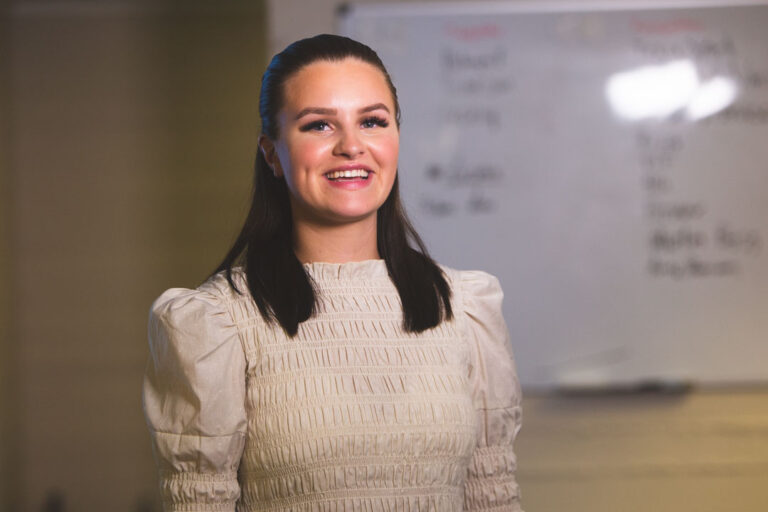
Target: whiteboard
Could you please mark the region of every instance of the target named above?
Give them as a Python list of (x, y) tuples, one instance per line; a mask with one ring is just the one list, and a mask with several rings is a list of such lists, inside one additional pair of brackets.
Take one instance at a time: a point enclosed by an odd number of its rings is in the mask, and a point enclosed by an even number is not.
[(459, 269), (482, 269), (497, 275), (505, 291), (504, 312), (523, 385), (529, 388), (630, 385), (641, 381), (713, 384), (768, 382), (768, 6), (762, 4), (698, 7), (613, 9), (604, 4), (580, 8), (571, 4), (447, 4), (356, 5), (340, 15), (341, 32), (374, 47), (390, 71), (402, 106), (400, 177), (405, 206), (433, 255), (440, 262)]

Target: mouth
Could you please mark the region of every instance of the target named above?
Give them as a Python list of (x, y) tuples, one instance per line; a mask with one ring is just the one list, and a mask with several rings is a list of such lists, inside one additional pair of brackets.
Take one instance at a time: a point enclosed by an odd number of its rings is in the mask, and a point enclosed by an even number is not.
[(342, 182), (340, 181), (366, 180), (369, 178), (370, 171), (366, 169), (361, 168), (357, 169), (353, 169), (330, 171), (324, 174), (324, 175), (328, 180)]

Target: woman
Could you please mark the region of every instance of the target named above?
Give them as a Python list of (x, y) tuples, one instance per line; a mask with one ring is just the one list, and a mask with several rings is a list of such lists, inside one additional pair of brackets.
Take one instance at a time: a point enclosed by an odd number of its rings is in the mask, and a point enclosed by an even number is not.
[(482, 272), (460, 272), (437, 266), (428, 256), (398, 201), (397, 168), (400, 114), (395, 89), (379, 57), (367, 46), (342, 36), (322, 35), (296, 42), (273, 58), (263, 78), (260, 102), (262, 124), (252, 206), (241, 233), (215, 274), (196, 290), (170, 289), (157, 299), (150, 314), (150, 360), (144, 386), (144, 404), (160, 469), (163, 508), (174, 511), (225, 510), (400, 511), (520, 510), (512, 444), (521, 424), (520, 391), (501, 313), (502, 293), (496, 279)]

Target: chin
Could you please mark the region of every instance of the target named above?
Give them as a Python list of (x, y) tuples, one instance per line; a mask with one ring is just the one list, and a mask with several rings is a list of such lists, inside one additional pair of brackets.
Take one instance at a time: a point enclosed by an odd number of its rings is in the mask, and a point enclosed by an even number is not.
[(340, 207), (336, 205), (332, 208), (327, 209), (321, 213), (318, 211), (318, 216), (333, 224), (346, 224), (364, 221), (372, 217), (376, 218), (377, 208), (365, 207), (367, 208), (355, 207), (351, 206), (347, 207)]
[(356, 201), (345, 204), (335, 204), (328, 208), (328, 212), (334, 217), (352, 220), (360, 220), (376, 214), (377, 210), (381, 205), (374, 201), (361, 202)]
[(372, 217), (375, 218), (377, 213), (374, 209), (373, 213), (369, 211), (365, 212), (356, 212), (352, 211), (334, 212), (331, 217), (335, 223), (342, 224), (347, 224), (366, 221)]

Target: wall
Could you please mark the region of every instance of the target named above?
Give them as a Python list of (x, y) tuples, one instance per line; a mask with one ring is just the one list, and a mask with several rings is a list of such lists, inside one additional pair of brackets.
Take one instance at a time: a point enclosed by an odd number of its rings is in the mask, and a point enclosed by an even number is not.
[(13, 393), (3, 393), (3, 480), (8, 483), (0, 510), (157, 511), (156, 473), (140, 402), (141, 381), (147, 357), (146, 320), (150, 302), (168, 286), (194, 287), (206, 278), (233, 239), (247, 204), (257, 132), (257, 93), (265, 55), (264, 2), (234, 1), (220, 2), (87, 2), (83, 1), (13, 2), (3, 17), (3, 34), (11, 44), (3, 45), (2, 118), (9, 128), (3, 133), (0, 184), (3, 214), (0, 218), (0, 314), (7, 314), (6, 289), (13, 291), (13, 338), (2, 345), (3, 375), (15, 368)]
[[(760, 512), (768, 510), (768, 490), (764, 484), (768, 479), (768, 389), (721, 389), (699, 391), (681, 395), (630, 395), (567, 397), (544, 394), (527, 394), (524, 401), (524, 426), (517, 445), (524, 505), (527, 511), (610, 512), (665, 512), (737, 510), (741, 512)], [(322, 32), (335, 32), (336, 0), (314, 0), (311, 5), (299, 0), (269, 0), (270, 27), (269, 46), (274, 54), (293, 40)], [(562, 0), (575, 5), (579, 0)]]
[(8, 119), (10, 104), (8, 90), (10, 75), (8, 63), (10, 52), (10, 39), (8, 35), (9, 21), (0, 3), (0, 510), (11, 510), (8, 497), (15, 484), (15, 472), (11, 470), (10, 464), (15, 458), (13, 453), (14, 447), (8, 440), (16, 437), (14, 417), (10, 412), (15, 408), (14, 403), (15, 397), (11, 390), (14, 379), (14, 345), (10, 343), (12, 324), (12, 304), (9, 283), (11, 260), (10, 233), (10, 174), (9, 170), (10, 130)]

